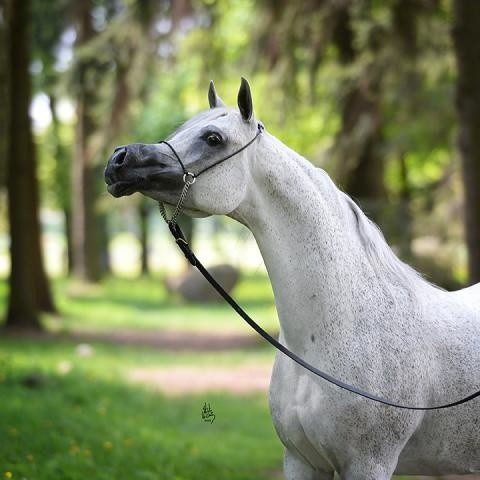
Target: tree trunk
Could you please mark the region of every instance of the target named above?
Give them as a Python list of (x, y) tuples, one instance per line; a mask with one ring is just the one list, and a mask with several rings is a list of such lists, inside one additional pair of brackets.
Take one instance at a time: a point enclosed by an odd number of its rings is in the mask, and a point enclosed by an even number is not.
[(66, 246), (66, 268), (67, 274), (71, 273), (73, 264), (72, 254), (71, 221), (71, 187), (70, 189), (71, 180), (70, 176), (71, 152), (62, 142), (61, 135), (61, 123), (58, 117), (56, 108), (57, 102), (56, 96), (51, 91), (48, 95), (51, 115), (52, 117), (52, 139), (50, 139), (52, 146), (53, 154), (55, 161), (54, 179), (55, 185), (54, 189), (56, 198), (56, 202), (63, 212), (64, 218)]
[(99, 244), (98, 249), (98, 265), (101, 277), (112, 273), (111, 266), (109, 247), (108, 217), (106, 213), (96, 214), (97, 224), (97, 228)]
[(63, 210), (65, 230), (66, 250), (66, 268), (67, 276), (73, 272), (73, 248), (72, 233), (72, 229), (71, 210), (68, 208), (64, 208)]
[(381, 208), (386, 192), (384, 180), (384, 160), (381, 147), (383, 143), (383, 124), (380, 104), (381, 90), (375, 66), (371, 66), (365, 73), (364, 78), (355, 80), (354, 84), (346, 94), (342, 109), (342, 121), (341, 130), (337, 135), (336, 144), (337, 156), (340, 161), (338, 165), (339, 173), (339, 180), (347, 193), (360, 203), (374, 221), (381, 223), (382, 212)]
[(78, 278), (85, 281), (95, 282), (100, 279), (100, 271), (98, 263), (97, 219), (95, 213), (95, 191), (94, 186), (95, 178), (94, 174), (95, 170), (91, 164), (93, 160), (89, 154), (88, 147), (88, 122), (86, 111), (88, 101), (84, 98), (80, 98), (77, 105), (77, 118), (75, 154), (72, 171), (72, 234), (73, 256), (73, 274)]
[(0, 187), (5, 187), (6, 178), (7, 139), (8, 135), (7, 130), (9, 103), (8, 86), (9, 78), (7, 66), (7, 17), (6, 19), (7, 0), (0, 0), (0, 105), (3, 105), (0, 109)]
[(408, 170), (405, 153), (401, 153), (399, 157), (400, 169), (400, 175), (401, 183), (399, 200), (398, 219), (399, 245), (399, 256), (404, 260), (411, 260), (412, 256), (411, 243), (412, 245), (412, 232), (411, 203), (412, 193), (408, 174)]
[(365, 124), (363, 137), (359, 143), (361, 147), (356, 153), (355, 165), (350, 174), (345, 186), (347, 192), (355, 198), (376, 201), (385, 197), (384, 176), (384, 164), (380, 149), (383, 140), (382, 123), (382, 115), (379, 104), (379, 91), (373, 91), (369, 85), (360, 84), (349, 92), (345, 103), (342, 118), (343, 129), (342, 134), (347, 135), (352, 135)]
[[(344, 173), (340, 175), (340, 180), (347, 193), (359, 201), (373, 219), (378, 222), (381, 216), (379, 205), (384, 198), (386, 193), (384, 178), (384, 159), (381, 150), (383, 142), (383, 117), (381, 109), (382, 83), (382, 67), (373, 61), (364, 67), (361, 76), (354, 78), (344, 98), (341, 110), (341, 128), (337, 135), (336, 146), (340, 162), (339, 167)], [(333, 25), (332, 40), (338, 51), (340, 62), (347, 65), (354, 61), (356, 56), (354, 32), (351, 25), (350, 4), (336, 6), (333, 10), (332, 17)], [(370, 41), (369, 49), (378, 55), (378, 47)]]
[(478, 32), (480, 28), (480, 2), (468, 0), (455, 0), (454, 5), (454, 18), (453, 37), (457, 61), (458, 73), (456, 96), (456, 102), (459, 125), (458, 145), (462, 159), (464, 188), (465, 194), (465, 225), (468, 254), (469, 276), (470, 283), (480, 282), (480, 87), (480, 44), (478, 40)]
[[(73, 272), (76, 277), (86, 282), (97, 282), (100, 278), (97, 220), (95, 210), (96, 199), (95, 178), (96, 169), (93, 164), (94, 160), (90, 143), (91, 137), (95, 129), (95, 124), (91, 110), (95, 100), (97, 87), (89, 76), (89, 67), (88, 60), (79, 60), (77, 71), (78, 78), (76, 139), (74, 161), (72, 167), (72, 234), (73, 256)], [(77, 47), (80, 47), (90, 40), (94, 35), (91, 18), (91, 0), (78, 3), (79, 12), (77, 34)]]
[(10, 289), (6, 328), (40, 329), (39, 310), (54, 310), (48, 282), (43, 265), (40, 241), (40, 228), (38, 216), (38, 187), (36, 175), (36, 161), (29, 114), (31, 87), (29, 71), (30, 59), (30, 1), (10, 2), (9, 23), (8, 59), (10, 82), (10, 102), (8, 129), (7, 183), (8, 193), (8, 213), (10, 228), (10, 247), (11, 269), (9, 281)]

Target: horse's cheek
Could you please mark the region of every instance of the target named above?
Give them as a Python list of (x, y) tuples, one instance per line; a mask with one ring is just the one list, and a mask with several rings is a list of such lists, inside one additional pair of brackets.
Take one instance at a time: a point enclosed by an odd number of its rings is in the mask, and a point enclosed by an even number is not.
[(234, 186), (223, 185), (214, 190), (198, 189), (192, 196), (192, 207), (203, 212), (214, 215), (227, 215), (237, 208), (243, 198), (245, 191), (242, 185)]

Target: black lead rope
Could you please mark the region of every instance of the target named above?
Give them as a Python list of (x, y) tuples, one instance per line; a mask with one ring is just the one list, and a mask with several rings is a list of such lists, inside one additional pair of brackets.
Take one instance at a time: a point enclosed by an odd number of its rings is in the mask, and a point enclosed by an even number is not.
[(196, 176), (239, 153), (253, 143), (263, 131), (263, 126), (259, 123), (257, 135), (248, 143), (232, 154), (214, 163), (195, 175), (187, 171), (183, 163), (174, 149), (169, 143), (165, 142), (172, 151), (175, 155), (183, 169), (185, 186), (172, 218), (168, 220), (163, 204), (159, 203), (161, 213), (168, 225), (170, 231), (174, 238), (176, 243), (191, 265), (197, 268), (201, 274), (242, 319), (247, 323), (261, 336), (274, 347), (290, 358), (298, 364), (319, 377), (340, 388), (373, 401), (389, 406), (401, 409), (409, 410), (424, 411), (445, 409), (463, 404), (480, 396), (480, 390), (462, 399), (449, 403), (436, 406), (424, 407), (402, 405), (362, 390), (339, 380), (313, 366), (294, 353), (276, 339), (269, 334), (250, 317), (243, 309), (224, 289), (207, 270), (199, 260), (191, 249), (180, 227), (176, 222), (176, 215), (181, 211), (182, 205), (189, 187), (194, 183)]
[(273, 346), (289, 357), (297, 363), (314, 374), (335, 385), (343, 389), (371, 400), (385, 405), (401, 409), (416, 410), (438, 410), (452, 407), (460, 405), (480, 396), (480, 390), (460, 400), (450, 403), (437, 406), (425, 407), (409, 406), (396, 403), (362, 390), (336, 379), (330, 375), (313, 366), (291, 351), (285, 346), (269, 334), (250, 317), (242, 308), (223, 288), (208, 271), (199, 260), (191, 249), (177, 223), (169, 223), (168, 226), (178, 246), (192, 266), (196, 267), (203, 276), (210, 284), (236, 312), (242, 318), (260, 335)]

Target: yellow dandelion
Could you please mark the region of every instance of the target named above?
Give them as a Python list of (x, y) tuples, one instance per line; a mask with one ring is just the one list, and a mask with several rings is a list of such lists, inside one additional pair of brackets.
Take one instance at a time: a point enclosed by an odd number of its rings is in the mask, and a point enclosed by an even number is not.
[(113, 444), (109, 441), (105, 441), (103, 445), (104, 448), (108, 450), (111, 450), (113, 448)]
[(13, 478), (13, 476), (12, 472), (8, 471), (7, 470), (4, 474), (5, 478), (9, 479)]
[(29, 462), (33, 462), (34, 458), (35, 457), (31, 454), (28, 454), (26, 457)]
[(81, 449), (80, 448), (77, 444), (71, 444), (69, 450), (69, 452), (73, 455), (74, 455), (80, 452)]

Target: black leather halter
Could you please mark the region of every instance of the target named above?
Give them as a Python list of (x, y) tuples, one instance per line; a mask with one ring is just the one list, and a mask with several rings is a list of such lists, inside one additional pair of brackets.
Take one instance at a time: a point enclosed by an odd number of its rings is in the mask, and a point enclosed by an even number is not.
[(261, 123), (257, 123), (257, 132), (255, 136), (247, 143), (232, 153), (218, 160), (196, 173), (189, 172), (180, 158), (176, 151), (171, 144), (167, 141), (163, 140), (158, 142), (160, 144), (166, 144), (175, 156), (181, 167), (185, 176), (190, 177), (190, 181), (195, 181), (194, 179), (203, 173), (209, 170), (219, 164), (235, 156), (244, 150), (252, 144), (264, 131), (264, 127)]
[(184, 164), (171, 144), (166, 141), (159, 142), (167, 145), (175, 156), (183, 171), (184, 186), (172, 217), (168, 219), (163, 203), (159, 202), (160, 213), (166, 222), (178, 246), (192, 266), (196, 267), (203, 276), (210, 284), (245, 322), (249, 324), (257, 333), (273, 346), (298, 364), (319, 377), (340, 388), (373, 401), (392, 407), (408, 410), (424, 411), (445, 409), (463, 404), (480, 396), (480, 390), (475, 392), (468, 396), (450, 403), (433, 406), (420, 407), (400, 404), (362, 390), (339, 380), (311, 365), (289, 349), (269, 334), (252, 319), (224, 289), (215, 279), (202, 264), (191, 249), (176, 219), (183, 207), (183, 203), (190, 187), (199, 175), (239, 153), (247, 148), (263, 133), (264, 127), (259, 122), (256, 136), (246, 144), (231, 154), (213, 163), (195, 174), (187, 170)]

